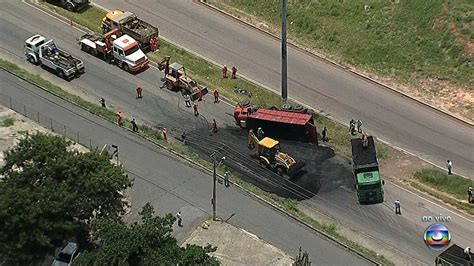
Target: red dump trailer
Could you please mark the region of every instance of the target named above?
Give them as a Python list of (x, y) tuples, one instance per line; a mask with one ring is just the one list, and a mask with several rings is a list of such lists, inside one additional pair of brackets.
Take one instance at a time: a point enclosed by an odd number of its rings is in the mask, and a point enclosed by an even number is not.
[(234, 110), (234, 117), (239, 127), (252, 129), (255, 131), (260, 127), (262, 128), (266, 135), (277, 138), (305, 140), (312, 143), (318, 144), (317, 133), (313, 117), (312, 115), (301, 111), (292, 111), (280, 110), (276, 108), (255, 108), (248, 104), (238, 104)]

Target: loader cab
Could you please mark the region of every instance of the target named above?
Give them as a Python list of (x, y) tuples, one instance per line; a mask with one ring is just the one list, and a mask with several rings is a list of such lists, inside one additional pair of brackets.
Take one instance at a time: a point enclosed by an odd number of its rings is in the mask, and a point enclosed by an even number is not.
[(259, 141), (258, 146), (258, 152), (259, 156), (262, 156), (266, 158), (271, 161), (274, 160), (275, 156), (281, 149), (278, 141), (267, 137), (266, 137)]

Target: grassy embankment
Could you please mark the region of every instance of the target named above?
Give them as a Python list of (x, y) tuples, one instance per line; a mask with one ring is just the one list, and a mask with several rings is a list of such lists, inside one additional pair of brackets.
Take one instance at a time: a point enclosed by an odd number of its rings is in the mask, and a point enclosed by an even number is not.
[(14, 125), (14, 121), (16, 121), (12, 118), (6, 118), (2, 121), (1, 126), (4, 127), (9, 127)]
[(474, 187), (474, 181), (457, 175), (448, 176), (446, 172), (431, 170), (423, 170), (415, 173), (415, 179), (411, 182), (413, 186), (460, 209), (465, 211), (471, 215), (474, 215), (474, 204), (469, 204), (467, 201), (467, 190), (469, 186)]
[[(361, 246), (338, 233), (337, 228), (334, 224), (329, 224), (321, 223), (312, 219), (308, 216), (298, 210), (296, 201), (289, 199), (282, 198), (266, 192), (251, 184), (243, 181), (232, 176), (231, 180), (250, 192), (257, 194), (298, 218), (303, 220), (315, 228), (324, 232), (334, 237), (340, 241), (352, 247), (362, 253), (376, 260), (391, 266), (391, 262), (387, 260), (373, 251)], [(115, 122), (115, 113), (111, 110), (99, 106), (93, 103), (87, 101), (77, 96), (67, 92), (61, 88), (44, 79), (39, 75), (35, 75), (28, 72), (14, 64), (6, 60), (0, 59), (0, 67), (8, 70), (30, 82), (39, 86), (46, 90), (51, 92), (85, 109), (94, 114), (102, 117), (110, 122)], [(138, 134), (151, 140), (182, 156), (200, 164), (211, 170), (211, 163), (199, 157), (197, 154), (190, 151), (186, 147), (174, 142), (167, 142), (162, 139), (161, 132), (145, 125), (140, 125), (140, 130)], [(131, 128), (130, 120), (124, 119), (124, 127)], [(222, 167), (218, 170), (221, 174), (226, 170)]]
[[(472, 0), (393, 1), (367, 0), (335, 1), (319, 1), (303, 0), (301, 1), (288, 1), (288, 33), (291, 38), (308, 47), (314, 48), (335, 59), (356, 66), (361, 66), (378, 74), (389, 76), (403, 82), (417, 82), (423, 79), (436, 78), (466, 85), (472, 84), (474, 72), (469, 62), (473, 52), (471, 48), (467, 48), (474, 38), (474, 28), (472, 27), (474, 6)], [(274, 29), (279, 29), (281, 21), (281, 5), (273, 0), (207, 0), (212, 4), (219, 8), (240, 16), (252, 15), (258, 20), (265, 22)]]

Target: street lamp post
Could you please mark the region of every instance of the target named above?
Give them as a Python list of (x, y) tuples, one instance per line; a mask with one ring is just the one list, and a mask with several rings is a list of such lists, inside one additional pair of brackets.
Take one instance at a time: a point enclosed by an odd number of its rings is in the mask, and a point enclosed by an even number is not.
[(225, 156), (224, 155), (218, 163), (215, 157), (213, 157), (213, 194), (212, 198), (213, 212), (213, 219), (215, 222), (217, 218), (216, 215), (216, 187), (217, 177), (216, 168), (225, 160)]

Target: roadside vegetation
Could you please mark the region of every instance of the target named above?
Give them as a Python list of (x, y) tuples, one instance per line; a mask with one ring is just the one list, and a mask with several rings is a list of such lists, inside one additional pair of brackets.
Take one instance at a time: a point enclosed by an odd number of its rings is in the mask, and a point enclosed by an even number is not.
[(467, 190), (469, 186), (474, 187), (474, 180), (469, 179), (458, 175), (448, 175), (445, 171), (437, 170), (430, 170), (426, 169), (426, 170), (417, 171), (414, 175), (415, 179), (411, 182), (413, 186), (429, 194), (450, 204), (467, 212), (472, 215), (474, 215), (474, 205), (467, 202)]
[(3, 127), (9, 127), (14, 125), (14, 119), (12, 118), (6, 118), (1, 122), (3, 123), (1, 123)]
[[(290, 38), (303, 45), (320, 52), (336, 61), (366, 70), (379, 76), (388, 77), (404, 84), (412, 85), (417, 92), (416, 96), (428, 99), (427, 95), (447, 98), (460, 96), (450, 87), (462, 88), (464, 92), (473, 95), (474, 69), (471, 64), (474, 57), (474, 29), (473, 25), (474, 13), (474, 4), (471, 0), (393, 1), (365, 0), (337, 1), (322, 1), (302, 0), (300, 1), (288, 1), (288, 33)], [(267, 0), (210, 0), (206, 2), (278, 35), (281, 21), (281, 1)], [(457, 106), (450, 106), (453, 111), (459, 111), (472, 120), (474, 116), (474, 105), (472, 100), (467, 99), (463, 107)]]

